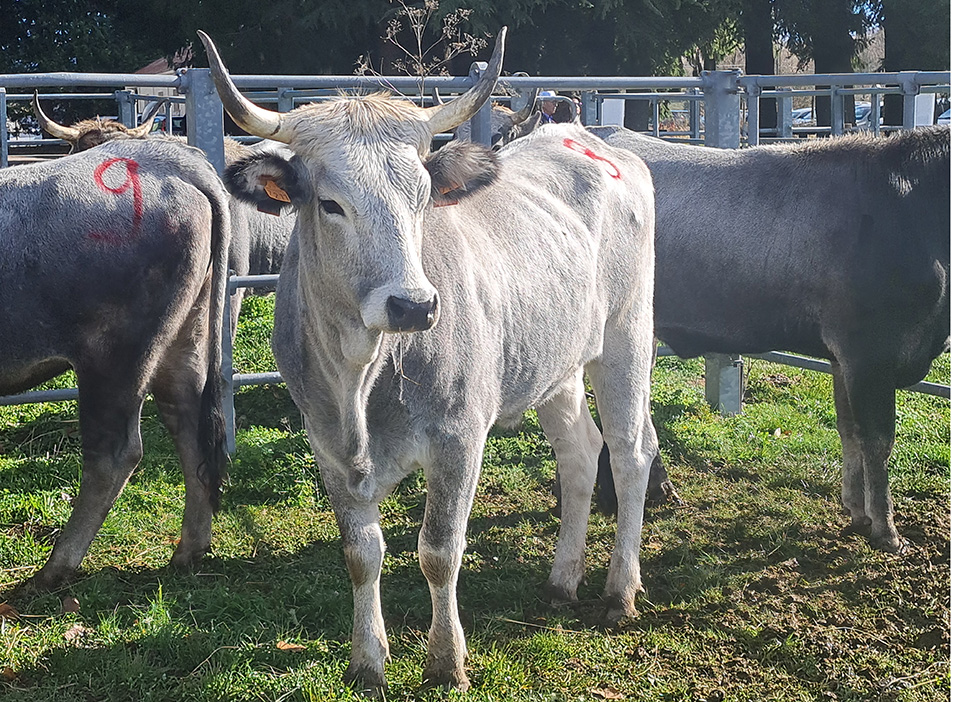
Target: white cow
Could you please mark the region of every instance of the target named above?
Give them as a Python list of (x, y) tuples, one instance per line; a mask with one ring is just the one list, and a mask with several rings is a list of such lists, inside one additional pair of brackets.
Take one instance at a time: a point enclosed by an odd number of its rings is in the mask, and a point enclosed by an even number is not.
[[(553, 600), (573, 601), (584, 573), (585, 534), (599, 451), (606, 439), (620, 499), (617, 534), (604, 593), (612, 621), (635, 614), (634, 598), (641, 585), (639, 549), (647, 475), (658, 445), (649, 412), (653, 279), (653, 193), (649, 172), (638, 157), (606, 145), (575, 125), (552, 125), (499, 151), (461, 141), (429, 154), (432, 136), (465, 122), (488, 98), (499, 77), (505, 33), (502, 29), (488, 69), (471, 90), (447, 104), (426, 109), (380, 96), (338, 99), (280, 114), (259, 108), (243, 98), (231, 82), (210, 39), (201, 32), (221, 98), (233, 119), (250, 133), (288, 143), (295, 157), (266, 156), (233, 165), (226, 175), (229, 189), (252, 199), (290, 198), (298, 217), (278, 288), (273, 346), (280, 370), (301, 411), (340, 529), (354, 596), (353, 648), (346, 678), (369, 688), (383, 688), (388, 643), (380, 606), (379, 579), (385, 549), (377, 506), (405, 475), (421, 466), (428, 484), (418, 555), (434, 604), (424, 680), (464, 690), (469, 684), (464, 665), (466, 645), (458, 614), (456, 584), (487, 433), (495, 422), (513, 422), (532, 406), (555, 450), (565, 497), (556, 560), (546, 587)], [(604, 428), (603, 438), (591, 417), (584, 394), (584, 368), (592, 383)]]

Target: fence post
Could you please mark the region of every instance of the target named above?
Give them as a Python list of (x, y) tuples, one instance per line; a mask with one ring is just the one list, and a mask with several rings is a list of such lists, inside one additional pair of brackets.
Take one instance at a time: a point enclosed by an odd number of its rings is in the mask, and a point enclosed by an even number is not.
[(7, 125), (7, 105), (6, 92), (5, 88), (0, 87), (0, 168), (8, 167), (8, 151), (9, 147)]
[(115, 91), (115, 97), (118, 104), (118, 117), (120, 122), (129, 128), (133, 128), (137, 126), (137, 118), (136, 101), (130, 91), (123, 90), (119, 91)]
[(839, 135), (843, 134), (844, 128), (844, 95), (840, 93), (841, 86), (834, 84), (831, 88), (831, 135)]
[(779, 120), (778, 129), (779, 137), (787, 139), (792, 138), (793, 134), (793, 124), (792, 120), (793, 100), (790, 88), (781, 88), (776, 91), (782, 93), (782, 97), (778, 95), (779, 102), (778, 109), (778, 118)]
[(595, 91), (584, 91), (581, 95), (581, 121), (584, 126), (599, 125), (599, 100)]
[(293, 90), (281, 87), (277, 89), (277, 108), (278, 112), (290, 112), (295, 108)]
[[(488, 97), (488, 99), (476, 114), (470, 119), (471, 136), (471, 140), (490, 147), (492, 139), (491, 121), (492, 111), (491, 101)], [(474, 84), (476, 83), (487, 66), (487, 62), (474, 62), (470, 68), (469, 76)]]
[(738, 92), (737, 82), (740, 76), (740, 70), (731, 71), (703, 71), (701, 77), (704, 82), (705, 117), (704, 132), (705, 145), (723, 148), (740, 148), (740, 96)]
[(224, 146), (224, 128), (223, 107), (218, 95), (209, 69), (188, 69), (181, 74), (178, 90), (186, 96), (186, 123), (188, 143), (203, 150), (218, 172), (222, 173), (225, 167)]
[(912, 129), (916, 127), (916, 108), (917, 96), (919, 93), (919, 77), (916, 71), (900, 72), (900, 84), (904, 95), (903, 102), (903, 125), (904, 129)]
[[(740, 70), (728, 71), (705, 71), (700, 75), (704, 80), (705, 108), (705, 146), (736, 149), (740, 147), (740, 97), (737, 86)], [(735, 414), (741, 412), (742, 382), (742, 358), (721, 353), (705, 356), (705, 394), (707, 402), (715, 409), (725, 414)]]

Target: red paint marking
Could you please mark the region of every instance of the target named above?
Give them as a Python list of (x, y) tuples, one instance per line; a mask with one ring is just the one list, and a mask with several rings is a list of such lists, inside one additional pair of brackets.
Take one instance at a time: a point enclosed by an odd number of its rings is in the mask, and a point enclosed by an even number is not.
[[(91, 232), (90, 237), (94, 239), (106, 241), (113, 243), (120, 243), (126, 238), (134, 238), (139, 235), (143, 217), (143, 200), (140, 180), (138, 174), (139, 164), (133, 159), (117, 157), (106, 160), (97, 166), (93, 175), (95, 184), (103, 191), (119, 196), (125, 193), (132, 187), (133, 207), (133, 215), (132, 226), (128, 237), (119, 236), (111, 232)], [(104, 182), (104, 175), (109, 168), (118, 162), (123, 163), (126, 169), (126, 178), (120, 186), (115, 188), (108, 185)]]
[(607, 174), (616, 179), (621, 179), (621, 174), (617, 166), (608, 159), (599, 155), (584, 145), (570, 138), (563, 139), (563, 145), (568, 148), (602, 163), (603, 167)]

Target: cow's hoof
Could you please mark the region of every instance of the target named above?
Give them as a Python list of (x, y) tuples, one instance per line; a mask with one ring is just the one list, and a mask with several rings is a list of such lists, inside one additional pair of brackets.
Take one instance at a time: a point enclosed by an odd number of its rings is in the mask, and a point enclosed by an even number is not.
[(895, 534), (885, 534), (870, 537), (870, 546), (880, 551), (896, 555), (902, 555), (908, 552), (910, 548), (909, 542)]
[(21, 597), (53, 591), (69, 583), (76, 574), (74, 570), (50, 569), (45, 566), (15, 589), (11, 596)]
[(462, 665), (446, 666), (439, 663), (429, 661), (423, 673), (423, 688), (440, 688), (465, 692), (469, 689), (470, 683), (465, 670)]
[(638, 617), (638, 613), (634, 604), (632, 601), (627, 601), (619, 597), (607, 598), (608, 605), (605, 617), (605, 622), (607, 626), (614, 628)]
[(548, 582), (543, 586), (542, 598), (552, 606), (560, 606), (570, 604), (578, 601), (577, 592), (577, 588), (570, 589), (560, 585)]
[(190, 548), (183, 548), (182, 542), (176, 549), (170, 561), (170, 566), (175, 570), (183, 572), (191, 572), (196, 569), (209, 548), (200, 549)]
[(384, 671), (370, 666), (350, 663), (343, 677), (344, 683), (365, 696), (372, 697), (383, 697), (387, 687)]

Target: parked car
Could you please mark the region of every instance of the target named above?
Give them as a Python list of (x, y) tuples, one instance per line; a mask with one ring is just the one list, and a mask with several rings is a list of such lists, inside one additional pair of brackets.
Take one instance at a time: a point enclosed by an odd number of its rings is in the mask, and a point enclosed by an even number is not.
[(793, 126), (810, 126), (814, 125), (813, 116), (813, 112), (811, 107), (804, 108), (800, 108), (792, 110), (792, 122)]

